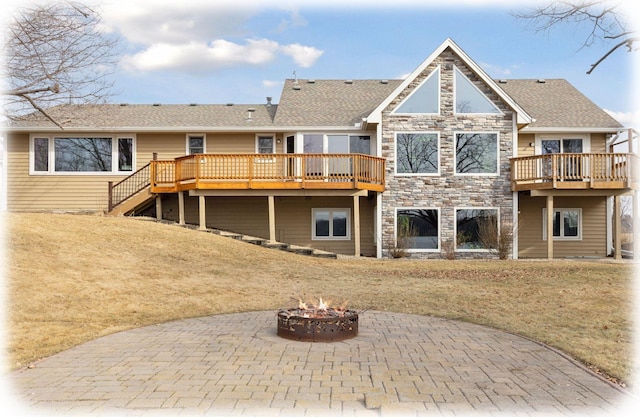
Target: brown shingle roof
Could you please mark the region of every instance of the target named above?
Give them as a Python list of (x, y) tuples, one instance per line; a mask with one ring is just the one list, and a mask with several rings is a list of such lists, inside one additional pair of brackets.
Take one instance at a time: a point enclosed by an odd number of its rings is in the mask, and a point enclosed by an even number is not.
[[(69, 105), (57, 106), (47, 111), (66, 128), (72, 129), (91, 128), (121, 128), (141, 129), (164, 128), (235, 127), (261, 127), (272, 126), (273, 115), (277, 106), (237, 104), (231, 105), (191, 105), (187, 104), (177, 105), (145, 105), (133, 104), (129, 105), (109, 104), (101, 105)], [(53, 124), (41, 115), (37, 113), (11, 124), (15, 127), (54, 128)]]
[(353, 126), (367, 116), (400, 84), (402, 80), (389, 80), (385, 82), (381, 80), (296, 80), (287, 79), (285, 82), (274, 122), (278, 126)]
[(609, 128), (615, 130), (623, 127), (620, 123), (595, 104), (567, 81), (563, 79), (548, 79), (544, 80), (526, 79), (511, 79), (504, 81), (498, 81), (498, 85), (535, 119), (528, 128)]
[[(240, 129), (294, 127), (352, 127), (361, 122), (401, 84), (403, 80), (355, 80), (351, 81), (339, 80), (290, 80), (285, 81), (279, 105), (220, 104), (142, 105), (135, 104), (75, 105), (58, 106), (49, 110), (51, 115), (69, 129), (95, 129), (142, 130), (218, 128)], [(498, 86), (536, 120), (528, 128), (582, 128), (586, 130), (595, 128), (616, 130), (624, 127), (566, 81), (561, 79), (549, 79), (542, 83), (537, 80), (515, 80), (498, 81)], [(37, 112), (21, 121), (12, 122), (9, 128), (57, 129), (53, 124)]]

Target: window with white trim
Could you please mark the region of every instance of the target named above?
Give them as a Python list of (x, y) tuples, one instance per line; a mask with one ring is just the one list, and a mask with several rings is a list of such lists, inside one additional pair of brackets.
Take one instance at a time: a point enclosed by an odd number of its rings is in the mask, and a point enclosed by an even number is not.
[[(553, 223), (553, 240), (582, 240), (582, 210), (578, 208), (554, 208)], [(543, 218), (543, 240), (547, 241), (547, 209), (543, 208), (542, 212)]]
[(257, 135), (256, 138), (256, 152), (260, 154), (271, 154), (275, 153), (275, 141), (273, 136), (263, 135)]
[(439, 174), (439, 134), (426, 132), (424, 133), (396, 133), (396, 174)]
[(437, 209), (423, 208), (396, 208), (396, 246), (412, 250), (439, 250), (439, 212)]
[(474, 133), (456, 133), (455, 156), (455, 160), (456, 166), (455, 173), (463, 175), (470, 174), (481, 174), (498, 175), (498, 168), (499, 142), (497, 133), (474, 132)]
[(440, 114), (440, 67), (438, 67), (412, 92), (400, 104), (392, 113), (397, 114)]
[(313, 240), (350, 240), (350, 209), (346, 208), (314, 208), (312, 211), (312, 232)]
[(206, 140), (205, 135), (198, 134), (200, 135), (187, 135), (187, 155), (200, 154), (204, 154), (206, 151)]
[(35, 174), (62, 174), (85, 173), (125, 173), (133, 171), (135, 164), (135, 139), (131, 136), (116, 137), (102, 136), (35, 136), (30, 140), (30, 173)]
[(481, 92), (479, 88), (455, 66), (454, 85), (455, 93), (454, 97), (455, 103), (455, 112), (458, 114), (500, 114), (501, 112), (485, 94)]
[(499, 234), (498, 209), (492, 208), (461, 208), (456, 210), (456, 250), (489, 250), (493, 244), (497, 241)]
[(305, 133), (303, 136), (303, 153), (308, 154), (333, 153), (352, 153), (371, 154), (371, 137), (367, 135), (331, 134), (325, 134), (319, 133), (309, 134)]

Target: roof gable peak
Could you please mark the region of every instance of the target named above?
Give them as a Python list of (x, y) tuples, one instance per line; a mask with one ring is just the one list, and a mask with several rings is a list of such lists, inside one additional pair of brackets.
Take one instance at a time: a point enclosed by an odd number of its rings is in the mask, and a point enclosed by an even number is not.
[(532, 122), (532, 118), (509, 96), (505, 93), (491, 77), (476, 63), (450, 38), (446, 38), (444, 42), (439, 46), (391, 93), (367, 118), (367, 122), (372, 123), (381, 123), (381, 118), (382, 110), (387, 107), (396, 96), (401, 92), (445, 51), (449, 48), (473, 71), (503, 100), (516, 112), (518, 124), (527, 124)]

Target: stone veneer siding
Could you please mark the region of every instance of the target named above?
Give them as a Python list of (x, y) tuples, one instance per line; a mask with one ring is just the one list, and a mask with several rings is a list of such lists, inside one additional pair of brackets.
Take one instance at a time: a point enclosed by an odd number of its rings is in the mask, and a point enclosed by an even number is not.
[[(445, 246), (455, 244), (455, 208), (498, 208), (500, 227), (513, 228), (513, 200), (510, 185), (510, 159), (513, 154), (513, 110), (491, 89), (476, 76), (453, 51), (447, 49), (437, 58), (396, 97), (382, 113), (382, 156), (387, 159), (386, 172), (386, 188), (382, 201), (382, 234), (383, 256), (388, 256), (387, 248), (395, 243), (395, 210), (403, 208), (422, 208), (439, 209), (439, 221), (440, 245), (437, 251), (409, 251), (412, 258), (442, 258), (446, 256)], [(440, 176), (395, 176), (395, 132), (414, 132), (437, 132), (440, 136)], [(455, 134), (463, 132), (497, 132), (499, 143), (499, 172), (497, 176), (478, 175), (470, 176), (455, 175)], [(440, 66), (440, 115), (397, 116), (390, 113), (438, 66)], [(455, 115), (453, 106), (454, 100), (454, 64), (504, 113), (495, 115)], [(487, 251), (461, 251), (455, 251), (455, 257), (460, 259), (479, 258), (494, 258), (498, 256)]]

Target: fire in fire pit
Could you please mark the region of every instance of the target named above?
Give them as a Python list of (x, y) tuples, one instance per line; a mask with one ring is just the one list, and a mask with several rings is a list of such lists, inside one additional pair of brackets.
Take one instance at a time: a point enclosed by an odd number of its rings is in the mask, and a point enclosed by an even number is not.
[(339, 341), (355, 337), (358, 332), (358, 315), (356, 311), (346, 309), (346, 303), (339, 307), (329, 307), (329, 303), (324, 301), (320, 298), (318, 305), (308, 305), (300, 300), (298, 308), (282, 309), (278, 311), (277, 332), (279, 336), (290, 340), (320, 342), (326, 342)]

